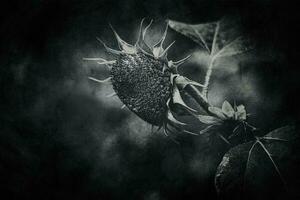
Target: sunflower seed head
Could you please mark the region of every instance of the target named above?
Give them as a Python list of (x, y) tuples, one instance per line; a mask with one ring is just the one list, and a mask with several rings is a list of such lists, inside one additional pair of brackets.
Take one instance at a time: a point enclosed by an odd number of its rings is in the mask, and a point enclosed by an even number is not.
[(156, 59), (141, 52), (136, 54), (120, 54), (116, 60), (116, 63), (112, 65), (111, 74), (113, 87), (117, 95), (126, 106), (144, 120), (154, 125), (162, 125), (168, 109), (166, 103), (171, 96), (172, 87), (170, 79), (171, 73), (167, 67), (166, 68), (167, 63), (161, 60)]
[[(170, 61), (167, 58), (167, 52), (174, 43), (174, 41), (165, 48), (163, 46), (167, 33), (167, 25), (161, 39), (153, 46), (148, 45), (145, 40), (146, 33), (152, 22), (143, 30), (142, 30), (144, 18), (141, 22), (140, 26), (138, 39), (134, 45), (129, 44), (120, 37), (112, 26), (111, 27), (119, 46), (119, 50), (114, 50), (107, 46), (99, 37), (98, 40), (108, 52), (115, 56), (115, 60), (109, 61), (102, 58), (85, 58), (85, 60), (93, 60), (100, 61), (98, 64), (107, 66), (110, 70), (110, 77), (106, 80), (99, 80), (93, 77), (88, 77), (92, 80), (101, 83), (108, 82), (112, 83), (115, 93), (124, 104), (127, 107), (141, 118), (146, 121), (152, 124), (160, 127), (164, 127), (165, 132), (170, 133), (181, 129), (177, 126), (187, 125), (179, 121), (172, 115), (173, 108), (171, 108), (170, 104), (177, 104), (182, 106), (189, 111), (195, 111), (184, 103), (174, 80), (178, 76), (177, 67), (185, 61), (186, 61), (188, 57), (176, 62)], [(186, 78), (184, 84), (191, 84), (193, 83)]]

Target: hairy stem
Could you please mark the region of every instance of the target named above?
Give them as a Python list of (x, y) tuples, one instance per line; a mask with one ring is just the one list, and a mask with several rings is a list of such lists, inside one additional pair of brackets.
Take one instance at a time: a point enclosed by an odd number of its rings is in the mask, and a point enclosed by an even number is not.
[(205, 98), (207, 98), (208, 88), (210, 79), (212, 72), (214, 62), (215, 58), (214, 60), (215, 57), (214, 56), (210, 58), (210, 60), (207, 72), (206, 73), (205, 80), (202, 92)]

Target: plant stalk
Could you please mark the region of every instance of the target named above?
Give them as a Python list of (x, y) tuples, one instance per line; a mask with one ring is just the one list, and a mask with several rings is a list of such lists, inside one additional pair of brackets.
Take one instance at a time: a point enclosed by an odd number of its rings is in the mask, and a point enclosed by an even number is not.
[(210, 79), (212, 72), (212, 70), (215, 58), (213, 55), (210, 59), (210, 60), (207, 72), (206, 73), (205, 80), (203, 88), (203, 91), (202, 92), (205, 97), (206, 98), (207, 98), (208, 88)]

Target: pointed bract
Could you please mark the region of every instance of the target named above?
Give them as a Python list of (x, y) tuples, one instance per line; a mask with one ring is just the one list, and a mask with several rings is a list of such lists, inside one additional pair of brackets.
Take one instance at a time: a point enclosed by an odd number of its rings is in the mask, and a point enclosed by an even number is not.
[[(142, 31), (143, 23), (145, 19), (144, 17), (141, 21), (139, 29), (138, 36), (137, 40), (134, 46), (138, 47), (137, 46), (138, 44), (139, 43), (142, 36)], [(143, 38), (142, 39), (143, 41)]]
[(159, 56), (159, 58), (166, 58), (167, 57), (167, 53), (169, 49), (175, 42), (174, 40), (166, 49), (161, 48), (163, 49), (163, 51)]
[(117, 63), (116, 62), (116, 60), (112, 60), (114, 61), (107, 61), (97, 62), (97, 64), (104, 65), (109, 65)]
[(83, 58), (83, 60), (92, 61), (108, 61), (102, 58)]
[(91, 77), (87, 77), (91, 80), (99, 83), (106, 83), (111, 82), (111, 77), (109, 77), (103, 80), (101, 80)]
[(110, 25), (110, 26), (117, 40), (118, 44), (120, 50), (128, 54), (133, 54), (137, 53), (137, 48), (134, 46), (130, 44), (129, 44), (122, 39), (115, 30), (111, 24)]
[(192, 55), (189, 55), (184, 58), (178, 61), (173, 61), (173, 64), (177, 67), (178, 67), (187, 61), (191, 56)]
[(148, 24), (142, 32), (142, 40), (140, 41), (144, 42), (142, 43), (146, 45), (145, 46), (149, 49), (147, 50), (152, 50), (152, 48), (146, 43), (145, 38), (147, 31), (150, 27), (153, 21), (152, 18), (149, 24)]
[(113, 49), (108, 47), (100, 38), (95, 38), (103, 45), (107, 52), (117, 55), (120, 55), (124, 53), (121, 51), (115, 50)]
[(163, 44), (165, 40), (167, 33), (168, 28), (168, 24), (167, 24), (164, 32), (161, 39), (154, 45), (153, 44), (152, 50), (153, 56), (156, 58), (165, 58), (168, 50), (174, 43), (176, 41), (174, 41), (165, 49), (163, 48)]
[(168, 23), (165, 28), (165, 30), (161, 38), (153, 47), (161, 47), (162, 48), (164, 42), (167, 34), (168, 28)]

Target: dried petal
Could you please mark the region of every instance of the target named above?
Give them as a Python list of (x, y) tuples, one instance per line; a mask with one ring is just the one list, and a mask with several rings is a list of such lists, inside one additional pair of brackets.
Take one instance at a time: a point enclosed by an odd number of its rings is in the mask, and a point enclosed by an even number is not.
[(231, 118), (233, 117), (235, 112), (234, 111), (233, 107), (231, 105), (228, 101), (224, 101), (223, 105), (222, 106), (222, 110), (225, 115), (227, 115), (227, 117)]

